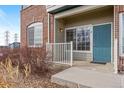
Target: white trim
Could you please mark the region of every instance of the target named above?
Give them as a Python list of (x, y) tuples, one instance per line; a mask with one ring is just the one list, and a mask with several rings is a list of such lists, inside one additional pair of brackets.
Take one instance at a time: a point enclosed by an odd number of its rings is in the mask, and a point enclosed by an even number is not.
[[(90, 51), (86, 51), (76, 50), (72, 50), (72, 52), (84, 53), (92, 53)], [(69, 49), (68, 51), (70, 51)]]
[(69, 42), (67, 43), (51, 43), (49, 44), (54, 44), (58, 45), (61, 44), (65, 45), (66, 44), (71, 44)]
[[(87, 53), (91, 53), (92, 55), (92, 49), (93, 51), (92, 47), (92, 43), (93, 45), (92, 40), (93, 38), (92, 37), (93, 29), (91, 24), (88, 25), (78, 26), (65, 28), (64, 35), (65, 33), (65, 43), (66, 41), (66, 30), (72, 29), (76, 29), (85, 27), (89, 27), (87, 26), (91, 27), (92, 31), (91, 29), (90, 36), (90, 50), (89, 51), (83, 50), (85, 51), (81, 50), (73, 50), (73, 52), (78, 52)], [(78, 31), (77, 29), (76, 31)], [(76, 45), (77, 45), (77, 44), (76, 43)]]
[[(27, 27), (27, 34), (28, 32), (27, 37), (28, 47), (42, 47), (43, 45), (43, 38), (44, 40), (43, 35), (44, 32), (43, 31), (43, 26), (44, 26), (42, 22), (35, 22), (37, 23), (33, 23)], [(41, 44), (42, 45), (36, 46), (35, 43), (36, 45), (35, 40), (36, 28), (39, 27), (41, 28), (40, 34), (41, 32), (41, 38), (40, 36)], [(34, 27), (34, 32), (33, 30), (34, 34), (33, 33), (34, 37), (34, 45), (29, 45), (29, 36), (28, 38), (29, 34), (28, 28), (32, 28), (30, 27)]]
[(113, 23), (111, 22), (107, 22), (105, 23), (95, 24), (92, 26), (97, 26), (102, 25), (111, 24), (111, 63), (113, 63), (113, 29), (112, 31), (113, 27)]
[(91, 41), (90, 39), (91, 44), (90, 42), (91, 47), (90, 45), (90, 51), (85, 51), (77, 50), (73, 50), (73, 52), (77, 52), (86, 53), (91, 53), (92, 59), (93, 61), (93, 26), (105, 25), (106, 24), (111, 24), (111, 63), (113, 63), (113, 54), (112, 56), (113, 52), (113, 25), (112, 24), (114, 23), (110, 22), (108, 22), (104, 23), (96, 24), (92, 25), (92, 24), (81, 26), (76, 26), (65, 28), (65, 43), (66, 41), (66, 30), (71, 29), (76, 29), (80, 27), (91, 26), (92, 26), (92, 30), (90, 35), (91, 39), (90, 37)]
[(111, 21), (111, 63), (114, 63), (113, 59), (113, 55), (114, 51), (113, 52), (114, 46), (114, 44), (113, 46), (114, 42), (113, 35), (114, 34), (113, 30), (114, 32), (113, 27), (113, 23)]
[(101, 25), (112, 24), (112, 22), (106, 22), (104, 23), (95, 24), (92, 26), (97, 26)]
[(49, 23), (50, 19), (49, 21), (50, 16), (48, 12), (48, 44), (50, 41), (50, 37), (49, 39), (50, 31), (50, 21)]
[(117, 37), (114, 41), (114, 72), (117, 73), (118, 73), (118, 68), (117, 59), (118, 55), (117, 57), (118, 52), (118, 48), (116, 47), (118, 47), (117, 42), (118, 44), (118, 40)]
[(56, 36), (55, 32), (56, 34), (56, 19), (54, 17), (54, 25), (53, 23), (54, 27), (54, 44), (56, 40), (55, 41), (56, 37), (55, 34)]
[(122, 16), (123, 18), (124, 13), (120, 13), (119, 16), (119, 42), (120, 40), (119, 45), (119, 54), (120, 56), (124, 56), (124, 53), (122, 53), (122, 41), (123, 43), (122, 38), (123, 33), (122, 32), (124, 31), (124, 27), (122, 26), (123, 22)]
[(37, 26), (42, 25), (44, 24), (41, 22), (35, 22), (37, 23), (33, 23), (28, 26), (28, 28)]
[(115, 38), (115, 30), (116, 24), (115, 23), (116, 19), (115, 6), (114, 7), (114, 24), (113, 28), (114, 26), (113, 30), (114, 28), (113, 33), (113, 42), (114, 46), (113, 51), (113, 57), (114, 71), (116, 73), (118, 73), (118, 66), (117, 62), (118, 56), (118, 40), (119, 39)]
[(71, 42), (71, 61), (70, 66), (72, 66), (73, 62), (73, 42), (71, 40), (70, 44)]
[(73, 50), (73, 52), (85, 53), (91, 53), (91, 51), (85, 51), (77, 50)]
[(92, 29), (91, 40), (92, 38), (91, 42), (92, 40), (91, 45), (91, 50), (92, 48), (91, 52), (92, 50), (91, 58), (93, 62), (93, 24), (92, 26)]
[(50, 12), (57, 9), (65, 6), (66, 5), (47, 5), (46, 8), (47, 8), (47, 12)]
[(93, 9), (101, 8), (106, 6), (108, 5), (84, 5), (73, 9), (67, 10), (66, 11), (55, 14), (55, 18), (61, 18), (73, 15), (81, 13), (88, 11), (95, 10)]

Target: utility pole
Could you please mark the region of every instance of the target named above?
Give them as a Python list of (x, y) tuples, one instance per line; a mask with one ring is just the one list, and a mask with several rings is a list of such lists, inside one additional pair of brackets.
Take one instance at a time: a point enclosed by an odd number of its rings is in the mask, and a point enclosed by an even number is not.
[(5, 31), (5, 45), (8, 46), (9, 44), (9, 31)]
[(17, 42), (18, 37), (16, 32), (14, 35), (14, 42)]

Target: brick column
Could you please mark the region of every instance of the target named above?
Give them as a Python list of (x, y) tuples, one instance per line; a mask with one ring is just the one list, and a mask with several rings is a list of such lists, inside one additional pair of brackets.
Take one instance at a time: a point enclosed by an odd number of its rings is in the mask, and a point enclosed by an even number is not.
[(50, 14), (50, 42), (53, 43), (54, 41), (54, 15), (52, 14)]
[(117, 58), (118, 66), (118, 70), (120, 71), (124, 70), (124, 57), (119, 56), (119, 14), (123, 12), (124, 12), (124, 5), (116, 5), (115, 7), (114, 5), (114, 10), (115, 18), (114, 16), (115, 22), (115, 26), (114, 24), (115, 33), (114, 31), (115, 35), (114, 33), (115, 40), (116, 38), (118, 42), (117, 43), (117, 49), (118, 53), (117, 51), (117, 56), (118, 60)]

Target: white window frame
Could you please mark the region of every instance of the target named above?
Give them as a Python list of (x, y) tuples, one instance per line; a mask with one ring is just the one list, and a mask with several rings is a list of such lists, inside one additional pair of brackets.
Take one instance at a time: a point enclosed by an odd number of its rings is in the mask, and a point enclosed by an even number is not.
[(73, 50), (73, 52), (87, 53), (91, 53), (92, 55), (92, 60), (93, 58), (93, 26), (95, 26), (107, 24), (111, 24), (111, 64), (113, 60), (113, 54), (112, 56), (113, 52), (113, 32), (112, 28), (113, 30), (113, 26), (112, 22), (106, 22), (104, 23), (92, 24), (80, 26), (69, 27), (65, 28), (65, 32), (64, 30), (65, 34), (65, 43), (66, 41), (66, 30), (71, 29), (75, 29), (79, 27), (90, 26), (91, 26), (92, 29), (90, 35), (91, 39), (90, 37), (90, 51), (78, 50)]
[[(89, 25), (83, 25), (83, 26), (68, 27), (68, 28), (65, 28), (65, 31), (64, 32), (65, 32), (65, 42), (66, 42), (66, 39), (67, 37), (66, 37), (66, 30), (69, 30), (69, 29), (79, 29), (79, 28), (88, 27), (88, 26), (91, 27), (91, 32), (90, 32), (90, 50), (73, 50), (73, 52), (84, 52), (84, 53), (92, 53), (92, 38), (93, 38), (92, 33), (93, 33), (93, 26), (90, 24)], [(77, 47), (77, 42), (76, 42), (76, 47)], [(76, 30), (77, 32), (78, 30)], [(77, 37), (76, 37), (77, 38)], [(76, 40), (77, 40), (77, 39)]]
[(123, 27), (124, 23), (123, 25), (123, 19), (122, 19), (124, 15), (124, 13), (120, 13), (119, 16), (119, 42), (120, 40), (119, 45), (119, 54), (120, 56), (124, 56), (123, 49), (122, 50), (122, 46), (123, 38), (122, 40), (123, 36), (122, 36), (124, 32), (124, 25)]
[[(35, 41), (34, 40), (34, 45), (29, 45), (29, 39), (27, 34), (27, 39), (28, 47), (41, 47), (43, 46), (43, 23), (41, 22), (35, 22), (37, 23), (33, 23), (27, 27), (27, 29), (31, 27), (34, 27), (35, 30), (35, 26), (37, 26), (41, 25), (41, 45), (37, 46), (35, 45)], [(35, 32), (34, 30), (34, 34), (35, 36)]]

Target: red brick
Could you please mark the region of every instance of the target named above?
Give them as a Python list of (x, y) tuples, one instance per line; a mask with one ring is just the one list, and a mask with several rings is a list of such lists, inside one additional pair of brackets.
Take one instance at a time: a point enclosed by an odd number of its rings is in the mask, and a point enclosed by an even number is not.
[(48, 15), (46, 10), (46, 6), (44, 5), (38, 5), (34, 6), (36, 5), (32, 5), (30, 6), (25, 9), (21, 11), (21, 47), (26, 47), (27, 45), (27, 31), (26, 30), (28, 26), (29, 25), (35, 22), (42, 22), (43, 24), (43, 42), (45, 45), (48, 40), (48, 20), (47, 22), (48, 18)]
[(115, 38), (117, 38), (118, 40), (118, 49), (117, 47), (118, 51), (118, 70), (124, 70), (123, 63), (122, 65), (124, 58), (124, 57), (119, 56), (119, 15), (120, 13), (124, 12), (124, 5), (117, 5), (115, 6), (114, 6), (115, 20), (115, 28), (114, 26), (115, 32)]

